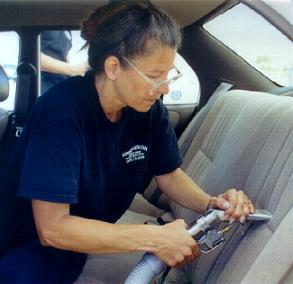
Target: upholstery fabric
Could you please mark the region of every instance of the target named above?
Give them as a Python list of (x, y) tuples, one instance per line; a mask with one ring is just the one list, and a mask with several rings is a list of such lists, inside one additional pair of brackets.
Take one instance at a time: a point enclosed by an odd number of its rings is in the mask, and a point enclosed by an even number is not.
[[(292, 225), (293, 180), (293, 97), (280, 96), (264, 93), (239, 90), (234, 90), (221, 95), (207, 112), (206, 116), (188, 148), (182, 168), (204, 189), (212, 195), (217, 195), (229, 188), (236, 188), (247, 193), (256, 204), (257, 208), (264, 208), (273, 214), (273, 219), (267, 223), (253, 223), (242, 237), (240, 227), (236, 227), (227, 237), (227, 241), (217, 249), (206, 255), (202, 255), (198, 261), (186, 266), (180, 271), (173, 270), (165, 283), (182, 283), (187, 279), (192, 279), (192, 283), (252, 283), (261, 284), (292, 283), (293, 279), (292, 264)], [(189, 224), (196, 219), (197, 214), (175, 203), (171, 203), (172, 211), (176, 218), (184, 218)], [(141, 221), (150, 217), (129, 210), (124, 217), (124, 222)], [(96, 262), (91, 258), (81, 277), (87, 277), (89, 267), (96, 267)], [(122, 275), (130, 266), (115, 275), (113, 279), (122, 279)], [(130, 265), (132, 256), (127, 255), (125, 259), (126, 266)], [(186, 131), (193, 129), (191, 124)], [(183, 137), (189, 136), (185, 133)]]
[[(292, 161), (293, 133), (293, 100), (289, 97), (284, 97), (261, 93), (236, 90), (227, 93), (219, 98), (210, 111), (194, 139), (185, 158), (187, 171), (198, 184), (212, 195), (216, 195), (229, 188), (236, 188), (245, 191), (256, 204), (258, 208), (263, 208), (271, 212), (274, 216), (272, 221), (263, 225), (254, 224), (239, 244), (234, 244), (236, 251), (226, 264), (220, 264), (225, 268), (217, 280), (214, 275), (219, 273), (215, 268), (219, 264), (227, 246), (223, 246), (215, 252), (202, 256), (198, 261), (185, 269), (191, 274), (194, 283), (239, 283), (251, 267), (255, 259), (273, 235), (282, 220), (286, 215), (293, 202), (292, 185), (292, 177), (293, 165)], [(195, 213), (173, 203), (172, 208), (176, 218), (183, 218), (190, 222), (196, 217)], [(230, 245), (234, 242), (229, 238)]]

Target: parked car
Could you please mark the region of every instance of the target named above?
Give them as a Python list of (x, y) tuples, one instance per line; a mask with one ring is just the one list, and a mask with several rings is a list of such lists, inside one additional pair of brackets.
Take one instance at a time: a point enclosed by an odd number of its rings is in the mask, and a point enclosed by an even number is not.
[[(182, 268), (157, 276), (158, 283), (293, 283), (293, 250), (292, 246), (293, 198), (292, 190), (293, 182), (292, 137), (293, 121), (293, 32), (292, 25), (293, 1), (245, 0), (192, 0), (188, 1), (172, 0), (153, 0), (177, 20), (182, 27), (183, 41), (176, 60), (178, 67), (183, 75), (163, 101), (167, 109), (178, 139), (180, 149), (185, 160), (182, 166), (195, 182), (212, 195), (219, 194), (228, 188), (237, 188), (248, 194), (259, 209), (265, 209), (274, 216), (269, 222), (251, 223), (244, 230), (238, 223), (224, 234), (226, 239), (218, 247)], [(28, 116), (40, 94), (41, 71), (40, 62), (40, 35), (42, 31), (65, 29), (74, 32), (74, 47), (76, 51), (72, 57), (76, 58), (82, 43), (78, 35), (80, 21), (91, 10), (107, 2), (100, 0), (69, 0), (65, 1), (51, 0), (1, 0), (0, 5), (0, 61), (3, 65), (0, 83), (0, 187), (8, 156), (13, 149)], [(150, 178), (144, 192), (137, 194), (130, 208), (118, 222), (123, 223), (167, 222), (179, 218), (184, 218), (189, 225), (201, 216), (170, 201), (155, 185)], [(76, 283), (122, 283), (142, 255), (122, 255), (90, 255), (80, 277)], [(0, 256), (16, 243), (15, 232), (8, 224), (13, 224), (14, 198), (0, 189), (0, 231)]]

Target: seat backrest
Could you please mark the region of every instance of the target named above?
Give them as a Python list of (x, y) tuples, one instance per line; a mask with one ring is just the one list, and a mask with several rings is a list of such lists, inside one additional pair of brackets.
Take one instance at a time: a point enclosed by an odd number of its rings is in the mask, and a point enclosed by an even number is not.
[[(8, 77), (5, 72), (2, 66), (0, 64), (0, 102), (2, 102), (7, 99), (7, 98), (9, 94), (9, 81)], [(0, 141), (4, 133), (8, 123), (8, 118), (9, 116), (7, 111), (1, 108), (0, 109)]]
[(9, 80), (7, 75), (2, 66), (0, 64), (0, 102), (6, 100), (9, 94)]
[[(184, 159), (193, 138), (196, 134), (215, 101), (223, 94), (233, 87), (233, 84), (224, 82), (222, 82), (213, 93), (209, 101), (200, 111), (190, 122), (187, 127), (182, 134), (178, 142), (179, 149)], [(153, 179), (142, 195), (151, 203), (160, 208), (169, 211), (170, 209), (170, 201), (168, 197), (163, 193), (157, 185)], [(187, 164), (186, 164), (182, 167), (184, 171)]]
[[(263, 208), (273, 213), (274, 217), (272, 221), (259, 227), (252, 226), (240, 243), (235, 244), (233, 256), (223, 257), (228, 246), (233, 244), (233, 234), (229, 237), (229, 241), (212, 253), (201, 257), (198, 263), (194, 263), (186, 268), (194, 283), (240, 283), (252, 266), (255, 260), (261, 253), (266, 243), (270, 241), (282, 220), (288, 213), (293, 202), (292, 186), (293, 180), (293, 97), (279, 96), (263, 93), (236, 90), (225, 93), (214, 103), (193, 140), (186, 154), (184, 165), (188, 174), (203, 188), (212, 195), (217, 195), (229, 188), (237, 188), (246, 192), (259, 208)], [(172, 202), (171, 206), (176, 218), (183, 218), (190, 224), (196, 217), (195, 213)]]

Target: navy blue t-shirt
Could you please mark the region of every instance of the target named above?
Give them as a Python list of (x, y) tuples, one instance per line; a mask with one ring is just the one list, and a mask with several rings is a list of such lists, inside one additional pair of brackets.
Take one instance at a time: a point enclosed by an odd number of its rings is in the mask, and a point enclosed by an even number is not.
[(128, 107), (124, 108), (122, 120), (115, 123), (109, 121), (106, 117), (100, 104), (98, 95), (94, 85), (94, 76), (92, 72), (88, 72), (84, 77), (77, 77), (71, 78), (52, 88), (45, 94), (39, 98), (25, 126), (22, 136), (18, 142), (14, 157), (20, 174), (18, 195), (31, 199), (71, 204), (71, 213), (79, 216), (111, 222), (115, 222), (130, 205), (135, 194), (142, 189), (144, 175), (149, 168), (154, 176), (168, 173), (179, 167), (183, 161), (179, 152), (175, 135), (168, 118), (168, 112), (159, 99), (148, 112), (138, 112)]

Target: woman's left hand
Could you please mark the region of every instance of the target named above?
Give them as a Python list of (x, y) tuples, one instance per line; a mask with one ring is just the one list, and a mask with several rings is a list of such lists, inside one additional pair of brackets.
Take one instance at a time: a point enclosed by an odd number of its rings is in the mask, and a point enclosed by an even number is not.
[(247, 219), (248, 215), (255, 212), (255, 208), (251, 201), (243, 191), (238, 191), (235, 189), (230, 189), (216, 197), (212, 197), (210, 201), (210, 208), (218, 208), (226, 211), (224, 214), (226, 220), (230, 220), (230, 222), (238, 221), (243, 222)]

